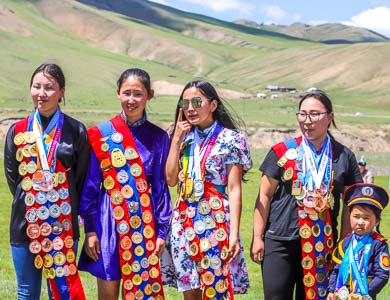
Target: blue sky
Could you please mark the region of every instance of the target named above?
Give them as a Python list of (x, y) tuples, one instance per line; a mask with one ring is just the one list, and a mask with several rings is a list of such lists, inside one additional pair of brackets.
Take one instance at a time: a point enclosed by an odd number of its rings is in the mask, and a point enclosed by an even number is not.
[(152, 1), (171, 6), (183, 10), (209, 16), (228, 21), (232, 21), (243, 18), (254, 21), (258, 23), (287, 25), (297, 22), (313, 25), (325, 23), (343, 23), (349, 25), (367, 28), (390, 37), (390, 0), (326, 0), (321, 1), (315, 0), (278, 0), (274, 1), (244, 0), (152, 0)]

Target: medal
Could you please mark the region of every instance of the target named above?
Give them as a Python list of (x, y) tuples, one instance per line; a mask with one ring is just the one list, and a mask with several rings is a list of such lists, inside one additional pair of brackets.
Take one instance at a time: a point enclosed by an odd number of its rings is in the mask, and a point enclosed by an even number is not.
[(27, 169), (26, 167), (28, 173), (32, 174), (37, 170), (37, 166), (35, 162), (31, 160), (27, 165)]
[(206, 296), (210, 299), (214, 298), (216, 296), (216, 292), (214, 288), (212, 287), (208, 287), (205, 292)]
[(69, 249), (73, 247), (74, 243), (73, 238), (71, 236), (67, 236), (64, 241), (65, 247)]
[(66, 260), (66, 259), (65, 255), (61, 252), (58, 252), (54, 255), (53, 260), (55, 265), (59, 266), (63, 266), (65, 264)]
[(338, 290), (337, 295), (340, 300), (346, 300), (348, 299), (349, 291), (347, 287), (345, 286), (342, 287)]
[(306, 239), (310, 237), (311, 235), (311, 230), (309, 226), (305, 223), (299, 230), (299, 234), (302, 238)]
[(113, 142), (118, 144), (122, 142), (123, 140), (123, 136), (122, 134), (118, 132), (115, 132), (111, 134), (111, 139)]
[(117, 226), (117, 230), (119, 234), (126, 234), (129, 230), (129, 226), (125, 221), (121, 221)]
[(199, 250), (199, 249), (196, 243), (192, 243), (190, 246), (190, 255), (192, 256), (196, 256), (198, 254)]
[(282, 156), (277, 162), (277, 164), (279, 167), (283, 167), (286, 163), (288, 160), (285, 156)]
[(27, 164), (24, 162), (23, 162), (19, 164), (18, 168), (18, 172), (21, 176), (25, 176), (27, 173)]
[(148, 211), (144, 211), (142, 214), (142, 219), (145, 224), (149, 224), (152, 220), (152, 216), (150, 212)]
[(192, 194), (193, 186), (193, 179), (191, 178), (187, 178), (185, 182), (185, 192), (186, 196), (190, 196)]
[(302, 186), (302, 182), (299, 180), (294, 180), (292, 183), (292, 190), (291, 194), (294, 196), (299, 196), (301, 194)]
[(47, 200), (52, 203), (58, 202), (57, 201), (59, 198), (59, 194), (56, 190), (52, 190), (50, 191), (46, 194), (46, 196)]
[(194, 227), (194, 231), (198, 234), (202, 234), (204, 233), (206, 228), (205, 229), (205, 225), (203, 221), (201, 220), (197, 220), (196, 222), (195, 220)]
[(60, 184), (64, 184), (66, 180), (66, 176), (64, 172), (59, 172), (57, 173), (58, 179), (58, 183)]
[(318, 224), (314, 224), (316, 225), (313, 225), (312, 229), (312, 233), (314, 237), (318, 237), (320, 235), (321, 231), (320, 226)]
[(34, 240), (32, 241), (31, 241), (29, 245), (29, 249), (32, 254), (37, 254), (41, 251), (42, 247), (38, 240)]
[(198, 210), (199, 214), (205, 215), (209, 214), (209, 213), (211, 210), (210, 206), (208, 202), (209, 201), (203, 200), (198, 203)]
[(40, 255), (36, 255), (34, 259), (34, 265), (37, 269), (41, 269), (43, 265), (43, 260), (41, 256)]
[(29, 151), (32, 157), (36, 157), (37, 155), (36, 144), (32, 144), (31, 146), (30, 144)]
[(324, 249), (324, 245), (322, 241), (317, 241), (315, 245), (315, 248), (317, 252), (322, 252)]
[[(64, 244), (63, 239), (62, 241), (61, 237), (57, 236), (58, 237), (54, 238), (53, 243), (53, 249), (57, 251), (59, 251), (63, 248)], [(48, 225), (49, 227), (51, 226), (49, 225)]]
[(284, 155), (288, 160), (295, 160), (297, 158), (298, 154), (297, 150), (295, 148), (291, 148), (287, 150)]
[(32, 206), (35, 202), (35, 198), (33, 194), (31, 193), (26, 193), (24, 201), (25, 201), (26, 206)]
[[(214, 275), (209, 271), (208, 271), (203, 274), (202, 274), (201, 278), (203, 283), (205, 284), (203, 285), (212, 285), (212, 284), (214, 281)], [(203, 269), (207, 269), (208, 267), (207, 268), (203, 268)], [(209, 258), (206, 256), (205, 256), (205, 257)], [(203, 263), (203, 260), (202, 261)]]
[(149, 225), (148, 225), (144, 227), (143, 233), (145, 238), (148, 239), (152, 238), (154, 233), (154, 232), (153, 228)]
[(292, 168), (293, 167), (290, 167), (286, 169), (283, 174), (283, 178), (286, 182), (287, 181), (291, 180), (294, 174), (294, 172)]
[(151, 254), (148, 258), (148, 260), (151, 266), (152, 265), (157, 265), (157, 264), (159, 261), (159, 259), (157, 255), (153, 254)]
[(130, 219), (130, 226), (135, 229), (139, 228), (141, 224), (141, 220), (139, 216), (132, 216)]
[(204, 219), (205, 229), (211, 229), (215, 228), (215, 223), (211, 217), (212, 216), (206, 216)]
[(112, 164), (115, 168), (119, 168), (124, 166), (126, 163), (126, 159), (123, 153), (119, 148), (115, 148), (111, 153), (111, 158)]
[(104, 179), (103, 185), (106, 190), (110, 190), (114, 187), (115, 183), (112, 177), (110, 175), (108, 176)]
[(101, 146), (101, 150), (104, 152), (107, 152), (109, 149), (109, 145), (107, 143), (103, 143)]
[(128, 182), (129, 178), (129, 177), (128, 173), (124, 170), (123, 169), (121, 170), (117, 173), (116, 177), (119, 183), (124, 184)]
[(316, 274), (316, 280), (318, 283), (322, 283), (324, 282), (326, 277), (324, 272), (320, 271), (319, 270)]
[(50, 268), (53, 264), (53, 258), (50, 254), (46, 254), (45, 256), (44, 254), (43, 261), (43, 266), (46, 268)]
[(64, 219), (61, 224), (62, 224), (63, 228), (65, 231), (69, 231), (71, 228), (71, 223), (69, 219)]
[(100, 163), (100, 167), (103, 172), (106, 171), (108, 171), (111, 167), (111, 163), (109, 159), (107, 158), (105, 158), (101, 160)]
[(309, 242), (305, 242), (303, 245), (303, 251), (308, 254), (312, 252), (313, 248), (312, 244)]
[(132, 235), (131, 240), (132, 238), (133, 243), (138, 244), (140, 244), (143, 240), (143, 235), (142, 237), (141, 233), (137, 232), (134, 232)]
[(308, 287), (312, 287), (314, 285), (315, 281), (315, 279), (313, 275), (310, 272), (304, 276), (303, 281), (305, 286)]
[(142, 196), (141, 194), (140, 200), (140, 204), (144, 207), (148, 207), (150, 204), (150, 198), (148, 194), (143, 194)]
[(132, 258), (132, 255), (130, 251), (129, 250), (125, 250), (122, 254), (122, 256), (123, 260), (128, 261)]
[(20, 132), (14, 136), (14, 143), (17, 147), (18, 146), (24, 143), (25, 142), (25, 138), (23, 133)]
[(226, 246), (223, 246), (221, 250), (220, 256), (222, 260), (224, 260), (228, 258), (228, 250)]
[(130, 168), (130, 173), (135, 177), (139, 177), (142, 173), (142, 168), (136, 163), (134, 164), (132, 164)]
[(204, 191), (204, 184), (202, 180), (200, 179), (194, 179), (193, 184), (193, 191), (195, 196), (199, 196), (203, 195)]
[(73, 263), (75, 261), (76, 257), (75, 252), (73, 250), (69, 249), (66, 254), (66, 259), (68, 263)]
[(195, 232), (193, 228), (189, 227), (185, 229), (185, 235), (188, 241), (190, 241), (194, 240), (195, 236)]
[(22, 153), (24, 157), (29, 157), (31, 156), (30, 151), (30, 146), (28, 145), (24, 146), (22, 149)]
[(313, 290), (315, 289), (309, 288), (306, 293), (307, 299), (310, 299), (311, 300), (316, 298), (316, 292)]
[[(50, 239), (48, 238), (44, 238), (41, 243), (42, 249), (42, 251), (47, 252), (47, 253), (51, 251), (53, 249), (53, 245)], [(51, 257), (50, 254), (49, 256)]]
[(26, 132), (24, 134), (24, 138), (26, 142), (26, 143), (31, 144), (35, 143), (36, 139), (33, 132), (31, 131)]
[(156, 267), (152, 267), (149, 272), (150, 277), (152, 278), (156, 278), (158, 277), (160, 273), (158, 269)]
[(178, 174), (178, 179), (180, 182), (184, 182), (185, 178), (183, 171), (182, 169)]
[(123, 201), (122, 193), (117, 190), (113, 190), (111, 193), (110, 197), (111, 201), (114, 205), (120, 205)]
[(35, 208), (31, 208), (26, 212), (25, 216), (26, 220), (30, 223), (35, 223), (38, 219), (38, 214), (36, 209)]
[[(144, 250), (143, 247), (139, 245), (140, 246), (136, 246), (134, 250), (134, 254), (139, 257), (140, 257), (144, 254)], [(135, 272), (139, 272), (139, 271), (141, 267), (139, 263), (136, 264), (136, 267), (134, 267), (135, 263), (133, 263), (133, 271)]]
[(126, 185), (122, 187), (121, 192), (121, 193), (125, 199), (128, 199), (132, 197), (134, 192), (133, 193), (133, 189), (128, 185)]
[(211, 248), (211, 245), (209, 239), (206, 237), (200, 239), (200, 250), (203, 252), (205, 252)]
[(21, 149), (19, 147), (16, 152), (16, 159), (19, 163), (20, 162), (23, 160), (23, 154)]
[(303, 269), (310, 270), (313, 266), (313, 261), (311, 257), (310, 256), (306, 256), (306, 257), (302, 259), (301, 266), (302, 264)]
[(136, 152), (134, 148), (130, 147), (127, 147), (125, 150), (125, 151), (124, 155), (127, 160), (131, 160), (135, 159), (139, 157), (138, 153)]
[(122, 207), (121, 206), (117, 206), (113, 209), (112, 214), (115, 220), (121, 220), (124, 216), (124, 212)]
[(52, 229), (52, 233), (58, 235), (63, 232), (64, 228), (64, 225), (62, 223), (58, 222), (53, 222), (51, 225)]
[(137, 190), (141, 193), (143, 193), (148, 189), (148, 185), (146, 181), (147, 180), (141, 179), (143, 178), (138, 178), (136, 181), (136, 186)]
[(33, 223), (28, 225), (26, 231), (27, 236), (31, 239), (37, 239), (40, 235), (40, 229), (38, 224)]
[(214, 218), (215, 222), (221, 224), (225, 222), (226, 218), (226, 217), (225, 213), (221, 211), (218, 211), (214, 213)]
[(215, 231), (215, 236), (217, 240), (221, 242), (225, 240), (227, 238), (227, 234), (225, 230), (222, 228), (220, 228)]
[(217, 210), (221, 208), (222, 206), (222, 201), (217, 197), (211, 197), (209, 200), (210, 205), (212, 209)]
[(121, 239), (120, 244), (121, 248), (125, 250), (129, 250), (132, 244), (131, 240), (129, 236), (125, 236)]
[(131, 280), (130, 279), (126, 279), (123, 283), (123, 287), (127, 290), (131, 290), (133, 286), (133, 284)]

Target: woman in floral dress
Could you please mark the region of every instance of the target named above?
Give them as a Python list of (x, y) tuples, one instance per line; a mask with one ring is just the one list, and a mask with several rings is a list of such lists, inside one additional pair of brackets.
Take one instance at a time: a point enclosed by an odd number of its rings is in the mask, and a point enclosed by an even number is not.
[(214, 299), (234, 298), (234, 293), (246, 293), (249, 286), (246, 264), (239, 234), (239, 229), (242, 205), (241, 188), (243, 174), (250, 169), (252, 164), (246, 139), (238, 130), (237, 121), (232, 118), (222, 102), (213, 86), (208, 82), (197, 80), (188, 83), (183, 90), (177, 106), (174, 131), (172, 135), (171, 146), (166, 166), (166, 178), (169, 186), (178, 186), (178, 199), (173, 214), (167, 244), (167, 250), (162, 257), (162, 270), (164, 283), (177, 287), (179, 292), (183, 292), (185, 300), (194, 299)]

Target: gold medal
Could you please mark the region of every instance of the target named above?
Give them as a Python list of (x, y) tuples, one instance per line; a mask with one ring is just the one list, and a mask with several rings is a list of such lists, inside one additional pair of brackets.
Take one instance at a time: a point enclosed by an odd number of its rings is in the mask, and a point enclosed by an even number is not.
[(19, 132), (19, 133), (14, 136), (14, 143), (17, 147), (18, 146), (24, 143), (25, 141), (24, 133)]
[(27, 164), (24, 162), (23, 162), (19, 164), (18, 168), (18, 172), (21, 176), (25, 176), (27, 173)]
[(130, 226), (135, 229), (139, 228), (141, 224), (141, 220), (140, 217), (135, 215), (134, 217), (133, 215), (130, 219)]
[(303, 268), (303, 269), (307, 269), (308, 270), (312, 268), (313, 266), (313, 261), (311, 257), (309, 256), (307, 256), (303, 258), (301, 264)]
[(125, 275), (129, 275), (132, 271), (131, 266), (127, 263), (125, 263), (122, 267), (121, 269), (123, 274)]
[(306, 253), (311, 253), (313, 249), (313, 247), (311, 243), (307, 241), (307, 243), (306, 241), (303, 245), (303, 251)]
[(19, 163), (20, 162), (23, 160), (23, 154), (21, 149), (19, 147), (16, 152), (16, 159)]
[(67, 236), (64, 241), (65, 247), (69, 249), (73, 247), (74, 243), (73, 238), (71, 236)]
[(27, 132), (24, 133), (24, 138), (26, 142), (26, 143), (31, 144), (35, 143), (36, 139), (34, 133), (31, 131)]
[(198, 254), (199, 250), (198, 246), (195, 242), (191, 244), (190, 247), (190, 255), (192, 256), (196, 256)]
[(313, 290), (315, 289), (309, 288), (306, 293), (307, 299), (315, 299), (316, 297), (316, 292)]
[(24, 157), (30, 157), (31, 155), (30, 151), (30, 147), (31, 146), (27, 145), (22, 148), (22, 152)]
[[(114, 205), (119, 205), (123, 202), (123, 198), (121, 192), (118, 191), (120, 190), (113, 190), (111, 193), (110, 197), (111, 201)], [(110, 185), (111, 187), (111, 184)]]
[(125, 151), (124, 155), (127, 160), (131, 160), (135, 159), (139, 157), (138, 153), (136, 152), (134, 148), (130, 147), (127, 147), (125, 150)]
[(286, 169), (283, 174), (283, 179), (287, 181), (291, 180), (294, 174), (294, 172), (292, 168), (293, 167), (290, 167)]
[(151, 284), (146, 284), (144, 290), (145, 295), (149, 295), (148, 296), (152, 294), (152, 288)]
[(208, 287), (205, 292), (206, 296), (211, 299), (215, 297), (216, 296), (216, 292), (214, 288), (212, 287)]
[(155, 244), (152, 240), (148, 240), (146, 243), (146, 249), (149, 251), (153, 251), (155, 248)]
[(116, 148), (111, 152), (111, 156), (112, 164), (115, 168), (118, 168), (123, 167), (126, 163), (126, 159), (123, 153), (120, 149)]
[(154, 232), (153, 228), (149, 225), (148, 225), (144, 227), (143, 233), (145, 237), (145, 238), (149, 239), (153, 237)]
[(311, 230), (309, 226), (305, 223), (299, 230), (299, 234), (301, 237), (306, 239), (310, 237), (311, 235)]
[(114, 188), (115, 183), (112, 177), (110, 175), (108, 176), (104, 179), (103, 186), (104, 186), (106, 190), (112, 190), (110, 189)]
[(35, 173), (36, 169), (37, 171), (37, 166), (35, 162), (34, 161), (30, 161), (27, 165), (27, 172), (31, 174)]
[(214, 281), (214, 275), (209, 271), (205, 272), (201, 277), (202, 281), (205, 285), (212, 285), (212, 284)]
[(53, 173), (52, 175), (53, 179), (53, 187), (57, 187), (59, 183), (58, 175), (57, 173)]
[(303, 281), (304, 285), (307, 287), (312, 287), (314, 285), (315, 281), (315, 279), (313, 275), (310, 272), (304, 276)]
[(139, 285), (142, 283), (142, 277), (140, 275), (136, 274), (136, 276), (135, 274), (132, 280), (134, 285), (138, 286)]
[(24, 191), (28, 191), (32, 189), (33, 184), (32, 180), (28, 177), (24, 177), (21, 183), (21, 186)]
[(40, 255), (36, 255), (34, 259), (34, 265), (37, 269), (41, 269), (43, 265), (43, 260), (41, 256)]
[(125, 236), (121, 239), (120, 244), (121, 248), (125, 250), (129, 250), (132, 244), (131, 240), (129, 236)]
[(76, 257), (75, 258), (75, 254), (73, 250), (69, 249), (66, 254), (66, 259), (68, 263), (72, 263), (74, 262)]
[(157, 255), (153, 254), (151, 254), (148, 258), (148, 260), (151, 266), (152, 265), (156, 265), (159, 261), (159, 259)]
[(205, 252), (211, 248), (211, 244), (208, 238), (206, 237), (204, 237), (200, 239), (200, 250), (203, 252)]
[(125, 250), (122, 254), (122, 256), (123, 260), (128, 261), (131, 259), (132, 255), (130, 251), (129, 250)]
[(152, 267), (149, 272), (150, 277), (152, 278), (156, 278), (158, 277), (160, 273), (158, 269), (156, 267)]
[(44, 254), (43, 261), (43, 266), (46, 268), (50, 268), (53, 264), (53, 258), (50, 254), (46, 254), (45, 256)]
[(53, 258), (54, 260), (54, 264), (58, 265), (56, 266), (61, 266), (65, 264), (66, 260), (66, 259), (65, 255), (61, 252), (59, 252), (55, 254)]
[(58, 183), (60, 184), (64, 184), (66, 180), (66, 176), (64, 172), (59, 172), (57, 173), (58, 177)]
[(118, 206), (114, 207), (114, 208), (112, 212), (112, 216), (113, 214), (114, 219), (119, 220), (121, 220), (124, 216), (124, 211), (122, 207), (121, 206)]
[(228, 250), (226, 246), (222, 246), (224, 247), (221, 249), (221, 251), (220, 255), (222, 260), (224, 260), (228, 258)]
[(135, 163), (136, 164), (132, 164), (130, 168), (130, 173), (135, 177), (139, 177), (142, 173), (142, 169), (139, 164)]
[(225, 285), (224, 280), (221, 279), (217, 281), (215, 285), (215, 288), (217, 292), (221, 294), (225, 292), (226, 290), (226, 289)]
[(36, 144), (32, 144), (31, 146), (30, 144), (29, 150), (30, 154), (32, 157), (36, 157), (37, 155), (37, 149)]
[(149, 224), (152, 220), (152, 216), (150, 212), (148, 211), (144, 211), (142, 215), (142, 219), (145, 224)]
[(150, 204), (150, 198), (148, 194), (142, 194), (140, 198), (140, 204), (144, 207), (148, 207)]
[(139, 246), (135, 247), (134, 251), (135, 255), (136, 255), (140, 257), (144, 254), (144, 249), (141, 245), (137, 245)]
[(322, 241), (317, 241), (315, 245), (315, 248), (317, 252), (322, 252), (324, 249), (324, 245)]

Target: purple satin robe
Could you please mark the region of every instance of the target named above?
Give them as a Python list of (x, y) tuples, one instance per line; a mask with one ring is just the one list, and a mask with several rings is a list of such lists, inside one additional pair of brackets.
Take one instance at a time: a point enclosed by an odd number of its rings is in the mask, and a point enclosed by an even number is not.
[[(100, 168), (100, 164), (92, 150), (88, 175), (84, 187), (80, 203), (80, 214), (84, 221), (85, 232), (96, 232), (100, 243), (100, 253), (98, 261), (96, 262), (89, 258), (83, 250), (81, 254), (78, 267), (82, 271), (87, 271), (96, 277), (106, 280), (117, 280), (121, 279), (118, 248), (119, 236), (116, 230), (116, 225), (115, 220), (112, 215), (112, 206), (107, 192), (102, 185), (103, 181), (103, 177)], [(151, 187), (151, 202), (157, 238), (166, 239), (172, 207), (169, 191), (164, 174), (165, 165), (169, 150), (169, 139), (167, 133), (160, 128), (148, 121), (137, 127), (130, 127), (131, 131), (142, 160), (146, 175), (147, 182)]]

